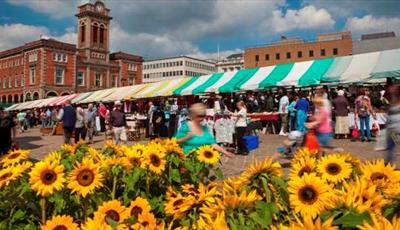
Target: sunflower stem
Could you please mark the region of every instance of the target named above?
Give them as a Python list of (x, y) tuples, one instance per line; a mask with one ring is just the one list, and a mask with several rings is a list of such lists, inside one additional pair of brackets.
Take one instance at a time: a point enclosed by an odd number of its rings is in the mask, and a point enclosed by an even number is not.
[(42, 197), (40, 201), (41, 211), (41, 219), (43, 225), (46, 221), (46, 201), (44, 197)]
[(115, 198), (116, 189), (117, 181), (117, 176), (114, 175), (113, 178), (113, 184), (111, 197), (113, 201)]
[(146, 195), (149, 196), (150, 192), (150, 179), (148, 175), (146, 178)]

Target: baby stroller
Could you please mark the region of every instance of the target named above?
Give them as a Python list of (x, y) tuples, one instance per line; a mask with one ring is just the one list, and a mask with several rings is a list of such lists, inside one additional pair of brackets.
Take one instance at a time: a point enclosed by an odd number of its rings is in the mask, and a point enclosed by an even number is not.
[(305, 140), (304, 136), (305, 134), (299, 131), (293, 131), (288, 134), (287, 139), (283, 141), (283, 146), (277, 148), (277, 151), (280, 156), (281, 157), (289, 159), (292, 158), (297, 151), (297, 150), (303, 146), (304, 146), (304, 140)]

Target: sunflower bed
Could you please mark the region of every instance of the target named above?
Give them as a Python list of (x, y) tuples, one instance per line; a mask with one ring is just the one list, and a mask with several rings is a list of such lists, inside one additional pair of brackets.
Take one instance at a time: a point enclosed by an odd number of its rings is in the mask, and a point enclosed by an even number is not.
[(46, 158), (38, 162), (30, 162), (29, 151), (19, 150), (11, 152), (0, 160), (0, 229), (50, 229), (55, 230), (86, 229), (90, 230), (125, 229), (210, 229), (214, 230), (235, 229), (299, 229), (313, 230), (336, 229), (349, 229), (400, 230), (400, 171), (378, 160), (363, 163), (349, 154), (334, 153), (321, 157), (305, 149), (298, 150), (292, 162), (288, 176), (284, 175), (281, 165), (270, 157), (261, 162), (254, 162), (238, 177), (224, 178), (219, 167), (220, 154), (209, 146), (205, 146), (186, 156), (174, 139), (152, 141), (148, 145), (118, 146), (108, 141), (102, 149), (94, 149), (81, 142), (74, 145), (63, 145), (60, 150), (48, 154)]

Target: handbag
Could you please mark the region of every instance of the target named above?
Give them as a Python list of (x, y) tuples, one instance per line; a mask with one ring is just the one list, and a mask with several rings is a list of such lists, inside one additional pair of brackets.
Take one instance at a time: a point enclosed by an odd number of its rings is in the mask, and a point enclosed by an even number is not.
[(357, 138), (359, 137), (359, 130), (357, 126), (357, 122), (355, 120), (355, 124), (354, 127), (352, 131), (352, 137), (356, 139)]
[(308, 130), (308, 133), (307, 133), (305, 138), (304, 147), (308, 148), (311, 152), (320, 150), (319, 149), (319, 144), (316, 136), (314, 130)]

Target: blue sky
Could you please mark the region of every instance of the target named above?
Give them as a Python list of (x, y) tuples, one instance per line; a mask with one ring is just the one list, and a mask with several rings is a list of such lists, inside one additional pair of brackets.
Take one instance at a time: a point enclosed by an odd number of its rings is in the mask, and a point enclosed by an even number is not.
[[(276, 41), (282, 36), (303, 38), (309, 40), (321, 33), (346, 30), (352, 30), (354, 40), (358, 39), (361, 34), (373, 32), (392, 31), (400, 34), (400, 17), (397, 13), (400, 9), (400, 1), (392, 0), (259, 0), (152, 0), (105, 0), (106, 6), (111, 9), (111, 14), (114, 18), (112, 22), (111, 35), (111, 47), (112, 51), (122, 50), (149, 58), (154, 58), (179, 55), (191, 55), (203, 58), (215, 58), (218, 43), (222, 56), (241, 51), (246, 48), (256, 45), (261, 45)], [(76, 43), (76, 34), (75, 30), (76, 20), (74, 16), (81, 1), (96, 1), (94, 0), (0, 0), (0, 50), (11, 48), (36, 39), (43, 35), (71, 43)]]

